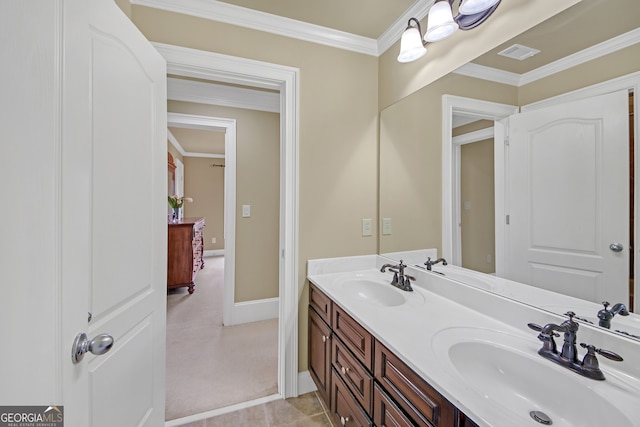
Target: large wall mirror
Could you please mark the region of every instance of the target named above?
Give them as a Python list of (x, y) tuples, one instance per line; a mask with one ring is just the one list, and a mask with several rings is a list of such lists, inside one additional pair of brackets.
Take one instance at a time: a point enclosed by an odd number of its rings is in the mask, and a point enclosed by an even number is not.
[[(637, 263), (633, 242), (637, 240), (638, 190), (634, 186), (638, 121), (633, 112), (638, 103), (636, 92), (640, 83), (640, 3), (636, 0), (584, 0), (383, 110), (380, 119), (380, 219), (379, 254), (386, 255), (433, 248), (455, 265), (532, 285), (598, 305), (604, 300), (634, 308), (633, 282)], [(521, 117), (529, 117), (543, 113), (566, 126), (562, 129), (538, 121), (531, 129), (521, 124)], [(575, 115), (589, 99), (596, 107), (589, 107), (614, 118), (586, 120)], [(514, 224), (522, 229), (529, 246), (518, 246), (513, 240), (518, 233)], [(527, 258), (533, 244), (536, 256), (545, 251), (546, 260)], [(623, 224), (610, 235), (605, 234), (606, 224)], [(526, 265), (527, 274), (514, 275), (519, 261)], [(640, 316), (631, 314), (626, 322), (636, 322), (640, 339)], [(513, 148), (513, 137), (526, 142), (521, 150)], [(549, 307), (542, 307), (562, 314), (567, 307)], [(609, 180), (613, 169), (623, 182)], [(540, 301), (523, 298), (523, 302), (541, 306)], [(622, 107), (615, 115), (608, 102)], [(578, 261), (569, 267), (564, 264), (564, 258)], [(526, 225), (512, 222), (526, 215)], [(598, 126), (608, 122), (612, 132)], [(510, 146), (503, 145), (507, 134)], [(535, 137), (542, 142), (533, 146)], [(587, 151), (576, 151), (586, 145)]]

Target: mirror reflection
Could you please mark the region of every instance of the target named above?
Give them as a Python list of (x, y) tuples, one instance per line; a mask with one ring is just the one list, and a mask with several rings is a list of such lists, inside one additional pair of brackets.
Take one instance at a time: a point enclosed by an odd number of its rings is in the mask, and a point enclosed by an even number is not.
[[(582, 309), (586, 319), (597, 325), (602, 317), (613, 315), (611, 330), (620, 325), (640, 335), (640, 322), (637, 315), (622, 317), (625, 312), (619, 305), (613, 314), (614, 304), (621, 304), (630, 311), (634, 311), (634, 254), (636, 190), (634, 186), (634, 134), (637, 129), (634, 94), (640, 83), (640, 33), (636, 17), (640, 15), (640, 4), (633, 0), (585, 0), (483, 55), (462, 68), (421, 89), (381, 112), (380, 127), (380, 253), (396, 259), (404, 255), (406, 264), (422, 264), (430, 257), (445, 256), (449, 265), (436, 270), (455, 272), (462, 280), (559, 313)], [(492, 275), (490, 287), (482, 276), (469, 276), (468, 269)], [(507, 279), (533, 286), (522, 286)], [(409, 255), (403, 251), (420, 251)]]

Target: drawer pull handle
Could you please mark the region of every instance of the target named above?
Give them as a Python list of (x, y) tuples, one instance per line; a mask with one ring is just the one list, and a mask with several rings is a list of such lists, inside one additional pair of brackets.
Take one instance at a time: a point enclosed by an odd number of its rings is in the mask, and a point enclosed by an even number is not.
[(329, 337), (324, 335), (322, 335), (322, 339), (323, 343), (325, 343)]
[(350, 421), (350, 417), (348, 416), (346, 417), (341, 417), (340, 420), (342, 426), (344, 426)]
[(350, 372), (350, 369), (346, 367), (343, 366), (341, 369), (342, 374), (345, 375), (349, 372)]

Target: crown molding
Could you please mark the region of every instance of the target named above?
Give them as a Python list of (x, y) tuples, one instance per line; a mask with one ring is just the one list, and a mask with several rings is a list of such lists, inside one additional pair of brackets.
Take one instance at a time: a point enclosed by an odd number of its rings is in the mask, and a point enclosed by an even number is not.
[(377, 40), (329, 28), (307, 23), (230, 4), (217, 1), (205, 0), (130, 0), (131, 4), (174, 12), (239, 26), (250, 28), (275, 34), (374, 56), (379, 56)]
[(167, 78), (167, 99), (174, 100), (229, 107), (254, 110), (277, 113), (280, 113), (280, 94), (276, 93), (243, 88), (233, 87), (223, 85), (172, 78)]
[(575, 53), (523, 74), (512, 73), (493, 68), (470, 63), (464, 65), (453, 72), (457, 74), (519, 87), (563, 71), (633, 45), (640, 42), (640, 28), (638, 28)]
[(520, 84), (521, 75), (516, 73), (509, 72), (473, 63), (470, 62), (453, 71), (453, 73), (466, 76), (484, 80), (491, 81), (514, 86), (519, 86)]
[(414, 4), (387, 29), (377, 40), (378, 48), (378, 56), (382, 55), (386, 51), (397, 42), (399, 41), (407, 26), (408, 20), (413, 17), (421, 21), (428, 15), (428, 11), (435, 2), (435, 0), (417, 0)]

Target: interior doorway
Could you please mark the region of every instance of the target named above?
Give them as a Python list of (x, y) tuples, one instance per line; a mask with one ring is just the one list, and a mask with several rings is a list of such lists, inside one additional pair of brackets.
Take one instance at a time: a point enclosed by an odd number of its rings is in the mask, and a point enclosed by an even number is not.
[[(179, 47), (159, 44), (155, 44), (156, 49), (161, 53), (167, 62), (167, 71), (170, 75), (224, 82), (244, 86), (265, 88), (278, 91), (280, 98), (280, 239), (278, 252), (279, 262), (278, 335), (278, 398), (294, 397), (298, 395), (298, 247), (297, 239), (298, 209), (298, 99), (299, 73), (298, 69)], [(304, 392), (312, 390), (311, 381), (301, 383)]]

